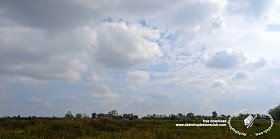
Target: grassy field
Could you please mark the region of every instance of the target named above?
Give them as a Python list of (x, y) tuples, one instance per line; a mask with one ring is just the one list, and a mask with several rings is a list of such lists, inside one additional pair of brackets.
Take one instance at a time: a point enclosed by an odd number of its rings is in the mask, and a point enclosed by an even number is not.
[[(146, 138), (149, 139), (173, 139), (204, 138), (244, 138), (236, 134), (230, 130), (228, 126), (222, 127), (176, 127), (175, 124), (182, 123), (188, 123), (192, 122), (197, 123), (202, 123), (202, 121), (175, 121), (153, 120), (122, 120), (100, 119), (79, 119), (71, 120), (67, 119), (47, 120), (42, 119), (38, 120), (20, 120), (6, 119), (1, 121), (0, 122), (0, 138), (23, 139), (23, 138), (30, 139), (34, 138), (55, 139), (68, 139), (75, 138), (88, 139), (92, 138), (103, 139), (109, 139), (113, 138), (120, 139), (142, 139)], [(232, 126), (240, 131), (246, 132), (258, 132), (263, 130), (269, 126), (269, 121), (256, 121), (253, 127), (248, 131), (244, 126), (242, 121), (233, 122), (232, 121)], [(280, 138), (280, 122), (274, 122), (273, 128), (266, 134), (258, 137), (259, 138)], [(248, 136), (245, 138), (258, 138), (253, 136)]]

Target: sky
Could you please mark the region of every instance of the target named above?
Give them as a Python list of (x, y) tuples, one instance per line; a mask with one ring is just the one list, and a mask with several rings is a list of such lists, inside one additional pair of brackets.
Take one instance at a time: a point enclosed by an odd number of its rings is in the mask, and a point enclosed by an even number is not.
[(213, 110), (220, 114), (231, 114), (242, 109), (261, 109), (266, 111), (280, 104), (280, 2), (275, 0), (180, 0), (174, 1), (166, 0), (45, 0), (0, 0), (0, 116), (12, 116), (16, 115), (27, 116), (64, 116), (69, 110), (73, 113), (106, 113), (116, 108), (119, 114), (132, 113), (142, 116), (149, 114), (168, 114), (187, 113), (192, 112), (197, 115), (211, 115)]

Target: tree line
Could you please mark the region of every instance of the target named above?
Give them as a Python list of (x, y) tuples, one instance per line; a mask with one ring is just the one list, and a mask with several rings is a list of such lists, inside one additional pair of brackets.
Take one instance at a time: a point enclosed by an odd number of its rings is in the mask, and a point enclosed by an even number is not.
[[(113, 110), (106, 113), (98, 113), (100, 114), (95, 113), (95, 112), (90, 115), (92, 116), (85, 115), (87, 114), (78, 113), (74, 116), (71, 111), (69, 111), (63, 116), (65, 117), (54, 117), (56, 116), (50, 117), (38, 117), (34, 116), (22, 117), (20, 115), (11, 117), (10, 116), (6, 116), (1, 118), (0, 119), (7, 119), (24, 120), (45, 119), (51, 120), (62, 119), (80, 119), (85, 118), (90, 119), (88, 118), (95, 119), (108, 118), (113, 119), (117, 119), (134, 120), (139, 119), (138, 115), (131, 113), (118, 114), (117, 110)], [(220, 116), (216, 111), (212, 111), (212, 116), (198, 115), (193, 114), (195, 113), (190, 112), (186, 114), (181, 114), (183, 113), (164, 115), (166, 114), (149, 114), (141, 118), (141, 119), (148, 120), (199, 120), (206, 119), (204, 120), (211, 119), (227, 119), (231, 116), (222, 114)], [(280, 103), (277, 107), (270, 109), (268, 113), (272, 116), (274, 120), (280, 120)], [(242, 120), (246, 118), (249, 114), (240, 114), (237, 116), (233, 117), (233, 119), (238, 120)], [(269, 119), (268, 115), (263, 115), (257, 114), (257, 119)]]

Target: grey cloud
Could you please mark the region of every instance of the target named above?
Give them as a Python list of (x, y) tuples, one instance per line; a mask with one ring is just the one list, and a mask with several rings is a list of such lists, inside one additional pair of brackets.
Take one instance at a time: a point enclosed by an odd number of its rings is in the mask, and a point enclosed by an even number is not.
[(206, 21), (210, 19), (212, 14), (218, 11), (218, 7), (216, 4), (208, 2), (203, 2), (205, 3), (200, 2), (196, 2), (194, 3), (188, 4), (183, 7), (174, 13), (174, 17), (173, 19), (176, 23), (180, 23), (192, 25), (200, 24), (202, 22)]
[(21, 24), (34, 28), (32, 27), (54, 30), (60, 30), (64, 28), (74, 27), (82, 25), (94, 19), (98, 15), (98, 11), (96, 11), (90, 7), (73, 0), (46, 0), (48, 1), (42, 0), (26, 0), (22, 1), (12, 0), (3, 0), (0, 2), (0, 6), (3, 10), (2, 14), (0, 14), (0, 17), (4, 19), (14, 21)]
[(222, 21), (221, 17), (213, 17), (210, 21), (210, 27), (214, 29), (222, 27), (222, 25), (223, 21)]
[(267, 65), (269, 61), (268, 59), (264, 58), (259, 58), (257, 61), (253, 62), (253, 67), (259, 68), (257, 67), (263, 67)]
[[(38, 28), (53, 31), (57, 31), (82, 26), (108, 17), (134, 20), (145, 19), (160, 24), (168, 22), (175, 24), (187, 24), (192, 25), (206, 21), (210, 19), (213, 13), (217, 12), (219, 8), (217, 4), (210, 2), (189, 2), (181, 1), (171, 2), (167, 0), (133, 0), (135, 1), (127, 0), (113, 0), (115, 1), (105, 0), (100, 1), (82, 0), (78, 1), (74, 0), (47, 0), (49, 1), (39, 0), (35, 1), (31, 0), (20, 1), (12, 0), (4, 0), (0, 2), (0, 7), (3, 9), (0, 13), (1, 20), (0, 25), (14, 24), (13, 22), (33, 28)], [(162, 18), (163, 15), (166, 18)]]
[(245, 54), (243, 52), (239, 52), (234, 50), (221, 50), (216, 53), (207, 60), (206, 65), (207, 67), (212, 68), (225, 69), (239, 67), (241, 65), (245, 64), (247, 62), (247, 58)]
[(224, 69), (237, 68), (249, 69), (253, 70), (261, 68), (267, 65), (269, 61), (268, 59), (260, 57), (261, 58), (256, 59), (252, 57), (251, 57), (246, 53), (241, 51), (229, 49), (225, 50), (222, 50), (217, 52), (208, 58), (208, 60), (206, 57), (206, 66), (210, 68)]
[(246, 80), (251, 78), (251, 76), (248, 72), (240, 71), (239, 72), (235, 72), (232, 76), (232, 79), (235, 80)]
[[(159, 10), (166, 9), (175, 3), (178, 3), (178, 1), (174, 2), (176, 1), (172, 2), (172, 3), (167, 0), (132, 0), (134, 1), (128, 0), (115, 0), (114, 2), (115, 4), (113, 5), (109, 4), (108, 3), (111, 3), (111, 1), (106, 0), (102, 3), (107, 3), (108, 4), (106, 4), (103, 5), (112, 6), (109, 8), (113, 8), (115, 10), (113, 11), (118, 11), (123, 14), (135, 16), (146, 15), (152, 13), (150, 12), (155, 12)], [(121, 7), (123, 8), (118, 8)]]
[(2, 35), (3, 34), (0, 38), (0, 65), (1, 63), (0, 71), (0, 75), (19, 76), (28, 77), (40, 80), (80, 80), (80, 72), (86, 68), (85, 64), (81, 62), (79, 54), (83, 50), (80, 50), (84, 44), (79, 40), (84, 40), (75, 33), (71, 34), (71, 33), (66, 36), (60, 36), (49, 38), (40, 31), (26, 28), (15, 27), (2, 28), (0, 31)]
[(46, 0), (27, 0), (23, 1), (11, 0), (0, 0), (0, 6), (3, 10), (0, 10), (0, 16), (1, 18), (0, 25), (10, 25), (15, 23), (27, 26), (32, 28), (36, 28), (45, 29), (51, 31), (57, 31), (65, 29), (70, 29), (76, 27), (82, 26), (93, 22), (101, 20), (108, 17), (112, 17), (135, 20), (143, 19), (143, 16), (148, 16), (159, 11), (163, 9), (167, 9), (172, 5), (181, 1), (174, 2), (170, 2), (166, 0), (133, 0), (135, 1), (127, 0), (113, 0), (115, 1), (107, 0), (78, 0), (80, 1), (74, 0)]

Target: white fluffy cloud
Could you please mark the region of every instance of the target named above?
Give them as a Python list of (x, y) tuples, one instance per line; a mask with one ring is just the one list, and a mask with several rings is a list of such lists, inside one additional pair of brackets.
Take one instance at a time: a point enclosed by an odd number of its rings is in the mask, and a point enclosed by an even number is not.
[(93, 47), (95, 49), (93, 53), (95, 60), (100, 64), (110, 68), (119, 69), (123, 69), (131, 67), (138, 64), (147, 62), (152, 61), (161, 56), (161, 51), (157, 42), (160, 38), (159, 30), (149, 28), (149, 27), (142, 26), (138, 24), (131, 24), (124, 22), (116, 22), (110, 23), (106, 22), (99, 25), (95, 28), (96, 32), (97, 40)]

